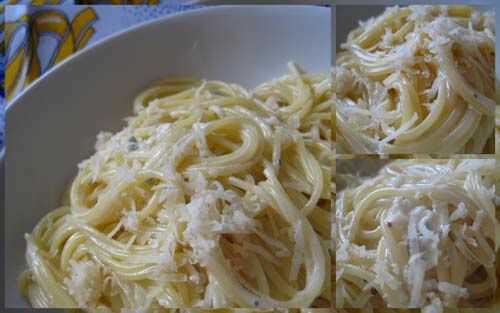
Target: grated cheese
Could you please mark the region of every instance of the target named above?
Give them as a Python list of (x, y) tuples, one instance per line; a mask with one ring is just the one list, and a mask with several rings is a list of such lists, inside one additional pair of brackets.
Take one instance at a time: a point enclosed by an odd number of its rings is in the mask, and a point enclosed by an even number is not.
[(99, 266), (90, 260), (84, 261), (80, 261), (70, 260), (71, 269), (71, 273), (70, 277), (64, 279), (64, 284), (68, 287), (68, 292), (72, 295), (80, 307), (95, 307), (100, 296), (102, 286), (101, 281), (101, 271)]
[(467, 215), (468, 211), (464, 203), (462, 202), (460, 202), (457, 207), (452, 213), (450, 216), (450, 221), (454, 221), (465, 218)]

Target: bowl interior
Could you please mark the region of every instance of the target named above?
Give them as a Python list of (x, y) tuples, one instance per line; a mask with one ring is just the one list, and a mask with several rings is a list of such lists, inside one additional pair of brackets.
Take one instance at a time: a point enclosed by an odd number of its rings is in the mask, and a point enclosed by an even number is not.
[(25, 247), (24, 234), (31, 231), (40, 218), (59, 205), (61, 194), (77, 170), (77, 164), (92, 154), (96, 135), (101, 130), (115, 131), (124, 125), (123, 118), (131, 114), (133, 97), (152, 81), (168, 76), (186, 76), (235, 82), (250, 88), (264, 81), (280, 76), (287, 71), (286, 63), (292, 60), (309, 72), (327, 72), (330, 67), (330, 10), (326, 8), (301, 6), (235, 6), (200, 9), (160, 19), (111, 37), (89, 49), (86, 49), (54, 68), (13, 101), (7, 112), (5, 168), (6, 190), (6, 242), (5, 284), (10, 287), (5, 290), (6, 307), (27, 307), (15, 286), (18, 275), (25, 267), (24, 253)]

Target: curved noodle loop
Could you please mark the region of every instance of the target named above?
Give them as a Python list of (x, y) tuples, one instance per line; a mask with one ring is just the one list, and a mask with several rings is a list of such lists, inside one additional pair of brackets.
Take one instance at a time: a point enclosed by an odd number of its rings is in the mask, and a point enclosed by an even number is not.
[(81, 163), (62, 206), (46, 215), (26, 238), (28, 269), (20, 278), (20, 288), (34, 307), (80, 307), (99, 312), (118, 312), (128, 310), (155, 312), (177, 307), (238, 307), (273, 308), (328, 307), (331, 295), (331, 263), (329, 259), (332, 155), (331, 134), (332, 76), (307, 74), (290, 64), (290, 74), (261, 85), (251, 92), (237, 85), (216, 81), (165, 80), (144, 91), (134, 101), (134, 116), (127, 119), (127, 126), (115, 134), (103, 132), (97, 136), (96, 154)]
[(492, 153), (495, 122), (495, 12), (481, 12), (469, 6), (411, 6), (389, 8), (380, 16), (365, 23), (350, 33), (337, 57), (335, 72), (337, 149), (340, 153), (391, 154), (436, 153)]

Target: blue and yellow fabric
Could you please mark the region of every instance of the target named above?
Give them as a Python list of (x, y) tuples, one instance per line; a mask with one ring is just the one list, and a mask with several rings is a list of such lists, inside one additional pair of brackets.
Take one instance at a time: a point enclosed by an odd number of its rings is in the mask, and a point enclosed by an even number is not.
[(194, 6), (185, 4), (185, 0), (158, 1), (154, 0), (112, 0), (108, 2), (94, 1), (87, 1), (92, 3), (131, 4), (152, 4), (161, 2), (157, 5), (119, 5), (115, 6), (105, 5), (75, 5), (73, 1), (57, 0), (44, 1), (40, 0), (24, 1), (9, 0), (0, 4), (1, 21), (0, 38), (0, 65), (2, 89), (0, 96), (0, 147), (3, 143), (3, 109), (14, 96), (18, 94), (49, 69), (70, 56), (77, 51), (91, 45), (115, 32), (154, 18), (193, 8)]

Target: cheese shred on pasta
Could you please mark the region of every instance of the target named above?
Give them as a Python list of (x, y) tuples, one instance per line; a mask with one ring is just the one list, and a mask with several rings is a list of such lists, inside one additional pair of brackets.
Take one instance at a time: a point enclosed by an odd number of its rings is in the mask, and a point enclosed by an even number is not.
[(98, 312), (158, 312), (177, 307), (238, 307), (273, 308), (328, 307), (331, 294), (331, 264), (329, 254), (332, 155), (331, 134), (332, 81), (330, 75), (307, 74), (290, 64), (290, 74), (261, 85), (251, 92), (238, 85), (215, 81), (165, 80), (142, 92), (134, 102), (134, 116), (127, 119), (127, 126), (119, 132), (98, 134), (95, 155), (81, 163), (62, 206), (46, 215), (26, 238), (27, 244), (26, 256), (28, 268), (20, 277), (19, 286), (34, 307), (79, 307)]
[(364, 180), (355, 186), (349, 187), (337, 193), (335, 225), (336, 257), (336, 306), (349, 313), (349, 308), (362, 308), (364, 312), (388, 312), (392, 309), (376, 309), (386, 306), (390, 308), (422, 308), (423, 313), (455, 312), (449, 307), (489, 307), (493, 301), (492, 313), (500, 307), (498, 290), (499, 268), (495, 261), (500, 243), (499, 207), (500, 167), (496, 160), (481, 159), (459, 160), (400, 160), (389, 163), (375, 177)]
[(495, 15), (493, 11), (482, 12), (467, 6), (411, 6), (407, 7), (390, 7), (380, 16), (363, 23), (349, 35), (337, 57), (335, 72), (336, 80), (336, 111), (337, 151), (343, 153), (368, 153), (391, 154), (424, 153), (492, 153), (494, 144), (493, 137), (495, 124)]

